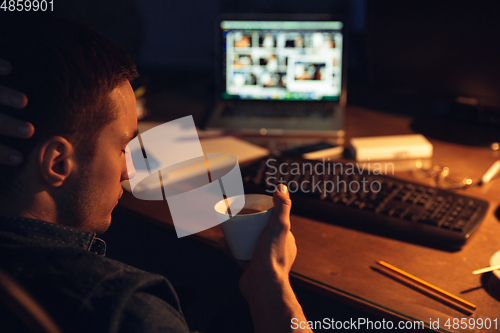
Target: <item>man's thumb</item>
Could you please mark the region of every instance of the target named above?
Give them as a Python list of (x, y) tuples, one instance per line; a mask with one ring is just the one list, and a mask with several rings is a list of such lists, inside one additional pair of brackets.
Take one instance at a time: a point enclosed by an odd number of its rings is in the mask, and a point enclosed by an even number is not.
[(274, 192), (273, 199), (274, 208), (273, 209), (273, 213), (277, 218), (284, 217), (289, 217), (291, 206), (291, 202), (288, 189), (284, 184), (279, 184), (276, 191)]

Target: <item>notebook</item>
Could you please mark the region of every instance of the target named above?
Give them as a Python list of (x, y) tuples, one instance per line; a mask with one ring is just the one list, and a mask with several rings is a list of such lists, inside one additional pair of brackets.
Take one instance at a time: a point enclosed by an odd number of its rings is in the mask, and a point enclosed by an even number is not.
[(313, 135), (335, 137), (344, 136), (344, 109), (346, 101), (346, 71), (344, 21), (337, 19), (333, 20), (330, 15), (298, 15), (297, 14), (270, 18), (265, 16), (239, 17), (225, 16), (219, 20), (218, 32), (216, 77), (217, 75), (217, 101), (215, 107), (204, 128), (266, 135)]

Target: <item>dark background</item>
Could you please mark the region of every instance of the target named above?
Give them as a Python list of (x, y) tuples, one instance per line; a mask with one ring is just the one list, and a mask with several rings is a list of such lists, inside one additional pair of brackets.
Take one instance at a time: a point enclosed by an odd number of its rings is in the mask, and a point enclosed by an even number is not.
[[(414, 116), (413, 128), (427, 136), (468, 145), (487, 145), (500, 139), (500, 68), (497, 64), (500, 47), (497, 36), (500, 26), (496, 16), (500, 11), (500, 1), (430, 0), (410, 1), (388, 0), (307, 0), (296, 1), (274, 0), (199, 0), (177, 1), (151, 0), (74, 0), (66, 3), (55, 2), (56, 13), (66, 17), (84, 22), (125, 48), (135, 58), (142, 76), (140, 83), (147, 85), (149, 94), (164, 90), (177, 92), (204, 104), (204, 113), (209, 113), (214, 102), (216, 22), (221, 13), (314, 13), (341, 14), (348, 20), (347, 43), (347, 64), (348, 104), (362, 106), (383, 111)], [(164, 104), (152, 102), (149, 106), (154, 115), (165, 115), (168, 111)], [(204, 124), (194, 117), (199, 126)]]
[[(488, 0), (469, 1), (461, 0), (413, 0), (409, 1), (387, 0), (291, 0), (198, 0), (176, 1), (154, 0), (76, 0), (68, 1), (54, 0), (55, 14), (82, 22), (91, 27), (121, 46), (133, 56), (143, 77), (141, 82), (149, 84), (150, 89), (172, 88), (205, 101), (214, 101), (216, 22), (219, 15), (225, 13), (264, 13), (268, 14), (287, 13), (311, 13), (340, 14), (348, 20), (347, 52), (348, 103), (366, 106), (387, 111), (417, 115), (423, 114), (452, 116), (463, 111), (457, 110), (458, 105), (474, 106), (470, 113), (500, 111), (500, 68), (497, 64), (500, 45), (497, 40), (500, 23), (495, 17), (500, 11), (500, 2)], [(201, 81), (196, 88), (187, 83), (194, 81)], [(1, 10), (0, 16), (9, 15), (8, 11)], [(481, 119), (490, 123), (495, 119)]]
[[(350, 18), (350, 31), (353, 36), (364, 36), (366, 20), (366, 0), (337, 1), (327, 0), (300, 1), (264, 0), (243, 1), (239, 0), (213, 0), (207, 1), (199, 0), (177, 1), (151, 0), (112, 0), (108, 1), (86, 0), (74, 0), (70, 2), (55, 4), (57, 14), (85, 23), (124, 48), (136, 61), (144, 80), (149, 82), (151, 88), (158, 88), (159, 83), (178, 90), (184, 89), (186, 93), (204, 99), (213, 99), (215, 60), (216, 22), (219, 15), (225, 13), (316, 13), (343, 14)], [(365, 75), (360, 67), (364, 66), (363, 54), (364, 38), (358, 37), (359, 43), (353, 41), (352, 45), (358, 45), (359, 51), (352, 52), (352, 60), (348, 63), (357, 77), (361, 77)], [(182, 83), (202, 80), (202, 84), (195, 89), (182, 87)]]

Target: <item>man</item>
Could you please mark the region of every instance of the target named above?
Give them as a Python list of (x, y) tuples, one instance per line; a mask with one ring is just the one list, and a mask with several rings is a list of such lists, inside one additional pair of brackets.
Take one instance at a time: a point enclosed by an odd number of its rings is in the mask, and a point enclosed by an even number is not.
[[(86, 28), (70, 22), (36, 16), (27, 21), (8, 22), (12, 33), (0, 42), (0, 58), (11, 60), (14, 70), (0, 84), (27, 93), (30, 101), (22, 112), (2, 107), (0, 113), (19, 117), (35, 126), (35, 134), (28, 140), (0, 136), (0, 144), (17, 149), (25, 156), (21, 167), (0, 165), (0, 268), (12, 276), (33, 295), (65, 332), (188, 332), (175, 292), (166, 279), (158, 275), (147, 273), (103, 257), (106, 244), (95, 236), (106, 231), (111, 221), (111, 213), (122, 193), (120, 183), (134, 175), (128, 172), (126, 159), (131, 157), (125, 145), (137, 134), (134, 95), (129, 81), (137, 75), (134, 64), (122, 50)], [(291, 319), (306, 320), (290, 286), (288, 275), (296, 255), (295, 241), (290, 231), (289, 215), (291, 203), (285, 185), (274, 196), (275, 210), (240, 281), (240, 289), (249, 303), (256, 332), (291, 332)], [(14, 332), (20, 323), (10, 318), (1, 318), (3, 327)], [(294, 332), (311, 332), (306, 329)]]

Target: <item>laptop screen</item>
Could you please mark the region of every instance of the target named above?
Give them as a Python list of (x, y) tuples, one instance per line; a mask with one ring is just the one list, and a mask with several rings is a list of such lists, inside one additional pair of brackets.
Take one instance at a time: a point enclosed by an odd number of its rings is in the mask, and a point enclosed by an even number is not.
[(236, 21), (226, 20), (221, 22), (222, 37), (223, 71), (225, 89), (222, 93), (222, 99), (273, 100), (327, 100), (338, 101), (341, 93), (342, 58), (343, 36), (342, 31), (343, 23), (338, 21)]

